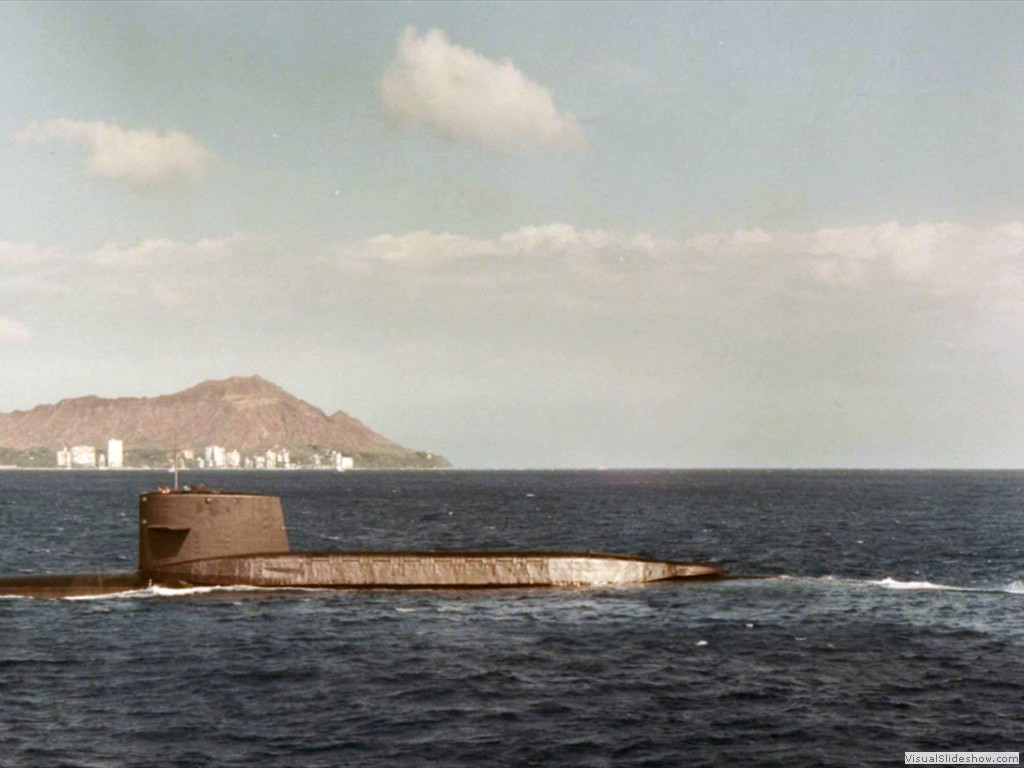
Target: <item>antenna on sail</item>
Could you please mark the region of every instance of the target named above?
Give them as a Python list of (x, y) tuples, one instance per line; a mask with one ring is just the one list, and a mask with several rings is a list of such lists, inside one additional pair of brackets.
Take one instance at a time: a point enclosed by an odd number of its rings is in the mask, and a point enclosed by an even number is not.
[(179, 491), (179, 481), (178, 477), (179, 463), (177, 441), (175, 441), (175, 446), (173, 454), (173, 463), (174, 485), (174, 490)]

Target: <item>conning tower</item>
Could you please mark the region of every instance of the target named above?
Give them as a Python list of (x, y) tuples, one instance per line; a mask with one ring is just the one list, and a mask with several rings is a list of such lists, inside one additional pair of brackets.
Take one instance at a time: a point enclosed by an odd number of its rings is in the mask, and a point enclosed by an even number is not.
[(233, 556), (289, 552), (289, 543), (281, 503), (278, 497), (252, 494), (222, 493), (199, 488), (180, 492), (161, 491), (142, 494), (139, 499), (139, 571), (146, 574), (189, 561)]

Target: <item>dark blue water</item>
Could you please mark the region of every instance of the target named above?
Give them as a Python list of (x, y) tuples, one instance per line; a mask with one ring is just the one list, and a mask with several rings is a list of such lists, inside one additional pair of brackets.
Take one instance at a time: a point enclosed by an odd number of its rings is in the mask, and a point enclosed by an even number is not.
[[(187, 477), (214, 486), (282, 495), (294, 549), (590, 549), (719, 562), (735, 573), (772, 578), (606, 590), (265, 592), (217, 591), (170, 596), (154, 591), (83, 601), (0, 600), (0, 766), (530, 766), (835, 765), (901, 764), (904, 750), (1020, 751), (1024, 728), (1024, 473), (655, 472), (226, 473)], [(136, 549), (136, 494), (168, 481), (166, 473), (2, 473), (0, 479), (1, 573), (133, 569)]]

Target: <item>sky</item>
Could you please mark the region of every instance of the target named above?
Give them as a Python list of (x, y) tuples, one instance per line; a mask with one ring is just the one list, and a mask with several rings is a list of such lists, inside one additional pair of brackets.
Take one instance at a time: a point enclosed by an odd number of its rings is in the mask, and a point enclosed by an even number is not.
[(965, 468), (1024, 467), (1024, 5), (1019, 3), (4, 3), (0, 13), (0, 412), (78, 396), (156, 396), (216, 378), (257, 373), (328, 412), (342, 410), (405, 446), (439, 453), (464, 468), (706, 467)]

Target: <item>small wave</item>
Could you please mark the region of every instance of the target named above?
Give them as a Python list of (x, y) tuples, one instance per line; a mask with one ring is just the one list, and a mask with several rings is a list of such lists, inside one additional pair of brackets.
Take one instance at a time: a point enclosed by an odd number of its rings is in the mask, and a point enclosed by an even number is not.
[(877, 581), (869, 581), (868, 583), (889, 589), (900, 590), (933, 590), (956, 591), (979, 591), (972, 588), (941, 584), (927, 581), (900, 581), (890, 577)]
[(980, 586), (972, 587), (942, 584), (926, 581), (901, 581), (891, 578), (886, 578), (879, 581), (869, 581), (870, 584), (888, 589), (913, 591), (918, 590), (932, 590), (958, 592), (991, 593), (1024, 594), (1024, 582), (1018, 581), (1002, 586), (984, 587)]
[(291, 587), (264, 587), (244, 585), (219, 586), (171, 587), (157, 585), (152, 585), (146, 588), (96, 595), (90, 595), (70, 596), (62, 599), (69, 601), (90, 601), (105, 600), (188, 597), (211, 594), (295, 592), (317, 590)]
[[(262, 592), (285, 591), (278, 588), (272, 588), (244, 585), (222, 586), (169, 587), (153, 585), (150, 589), (155, 596), (166, 597), (175, 597), (226, 592)], [(288, 591), (294, 591), (289, 588)]]
[(787, 581), (815, 583), (849, 587), (866, 586), (898, 591), (935, 591), (958, 592), (1024, 594), (1024, 580), (1017, 580), (1005, 585), (983, 586), (966, 586), (945, 584), (923, 580), (911, 580), (905, 581), (889, 577), (879, 580), (869, 580), (848, 578), (831, 575), (808, 577), (785, 575), (767, 577), (764, 581)]

